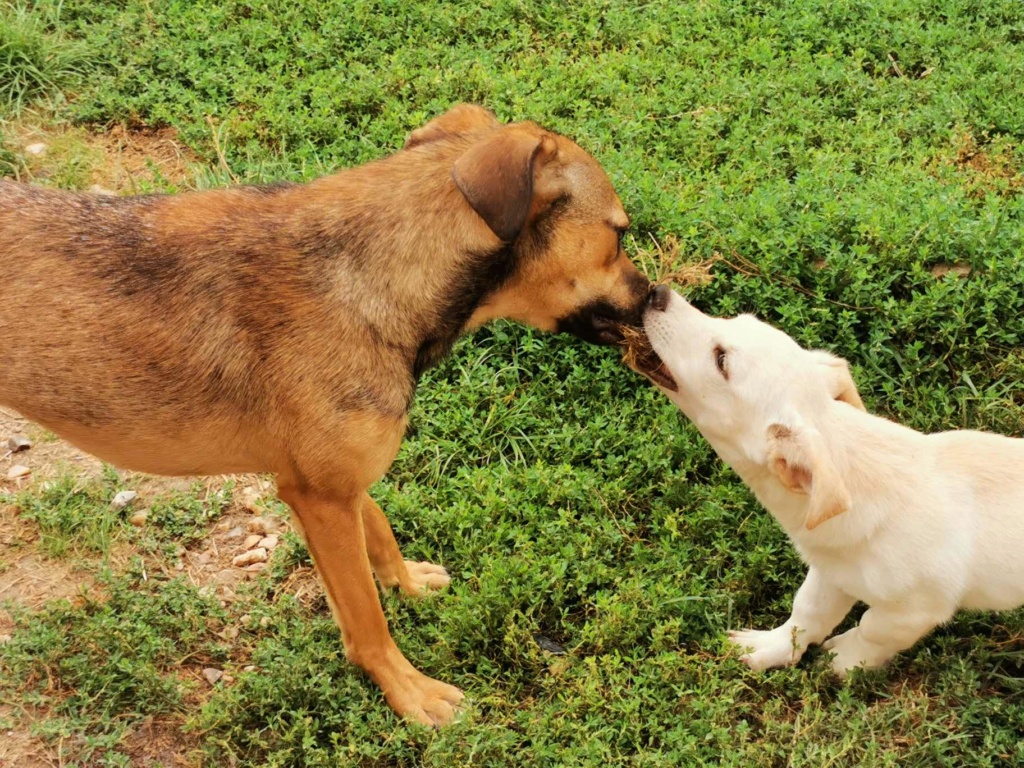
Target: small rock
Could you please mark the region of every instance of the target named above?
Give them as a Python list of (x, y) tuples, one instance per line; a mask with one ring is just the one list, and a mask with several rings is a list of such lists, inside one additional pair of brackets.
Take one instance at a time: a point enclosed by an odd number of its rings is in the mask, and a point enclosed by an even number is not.
[(266, 628), (271, 624), (271, 620), (269, 616), (262, 616), (259, 622), (259, 626), (262, 628)]
[(107, 196), (116, 196), (116, 192), (94, 183), (88, 190), (90, 193)]
[(261, 510), (258, 504), (261, 498), (261, 494), (255, 487), (247, 486), (241, 490), (237, 496), (237, 500), (241, 507), (254, 514), (259, 514)]
[(265, 517), (256, 517), (248, 522), (246, 529), (253, 533), (257, 533), (261, 535), (261, 537), (273, 530), (273, 523)]
[(24, 151), (28, 154), (36, 156), (40, 156), (46, 153), (48, 147), (45, 143), (39, 142), (25, 146)]
[(225, 684), (229, 684), (233, 682), (234, 681), (234, 677), (232, 675), (228, 674), (224, 674), (222, 678), (222, 680)]
[(140, 527), (144, 526), (148, 520), (149, 510), (145, 509), (137, 512), (130, 517), (129, 521), (133, 526)]
[(256, 548), (243, 553), (233, 558), (232, 565), (238, 567), (243, 567), (267, 561), (267, 551), (263, 548)]
[(204, 551), (196, 556), (196, 562), (203, 565), (210, 563), (213, 554), (209, 551)]
[(248, 626), (251, 622), (252, 618), (250, 614), (245, 614), (240, 617), (240, 623), (245, 626)]
[(26, 476), (31, 473), (31, 469), (22, 465), (13, 465), (8, 471), (6, 475), (7, 479), (10, 480), (18, 479)]
[(560, 644), (548, 637), (540, 633), (536, 633), (533, 638), (541, 650), (556, 655), (562, 655), (566, 654), (566, 650), (564, 646)]
[(202, 673), (204, 677), (211, 686), (215, 685), (222, 678), (224, 673), (220, 670), (213, 668), (204, 668)]
[(7, 441), (7, 446), (11, 453), (17, 453), (31, 448), (32, 444), (30, 440), (22, 435), (12, 435)]
[(243, 669), (244, 672), (252, 672), (256, 670), (256, 666), (254, 665), (246, 665)]
[(129, 490), (119, 492), (115, 495), (111, 503), (111, 507), (116, 510), (124, 509), (134, 502), (138, 497), (138, 492)]
[(255, 547), (261, 542), (263, 538), (258, 534), (250, 534), (245, 540), (242, 545), (243, 548), (247, 550)]
[(239, 631), (236, 627), (232, 626), (227, 626), (220, 634), (221, 637), (226, 640), (232, 640), (236, 639), (239, 635)]
[(271, 534), (259, 540), (258, 546), (272, 551), (279, 543), (279, 538), (277, 535)]
[(244, 534), (244, 530), (240, 527), (235, 527), (228, 531), (224, 536), (225, 539), (233, 539), (240, 538)]
[(259, 562), (248, 566), (244, 568), (245, 571), (250, 572), (259, 572), (263, 570), (267, 567), (267, 563), (263, 562)]
[(237, 595), (231, 587), (225, 584), (218, 587), (217, 590), (218, 595), (225, 600), (233, 600), (237, 599)]

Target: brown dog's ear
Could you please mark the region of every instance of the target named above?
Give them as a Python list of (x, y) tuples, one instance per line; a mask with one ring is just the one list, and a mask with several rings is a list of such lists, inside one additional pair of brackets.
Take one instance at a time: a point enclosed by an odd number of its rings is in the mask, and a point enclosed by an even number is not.
[(510, 126), (491, 137), (477, 143), (455, 162), (452, 175), (457, 186), (474, 210), (500, 239), (507, 242), (513, 240), (526, 223), (538, 192), (537, 177), (542, 168), (557, 156), (558, 149), (554, 138), (550, 134), (536, 132), (517, 126)]
[(477, 130), (498, 128), (501, 124), (490, 110), (474, 104), (459, 104), (412, 132), (404, 145), (404, 150), (430, 142), (451, 136), (455, 136)]
[(848, 404), (862, 411), (866, 410), (850, 371), (847, 361), (830, 353), (818, 350), (814, 352), (818, 360), (825, 368), (829, 387), (834, 399)]
[(789, 491), (809, 496), (808, 510), (805, 523), (808, 530), (812, 530), (822, 523), (849, 510), (852, 503), (848, 490), (840, 477), (819, 436), (811, 430), (804, 428), (796, 430), (781, 424), (772, 424), (768, 429), (768, 468)]

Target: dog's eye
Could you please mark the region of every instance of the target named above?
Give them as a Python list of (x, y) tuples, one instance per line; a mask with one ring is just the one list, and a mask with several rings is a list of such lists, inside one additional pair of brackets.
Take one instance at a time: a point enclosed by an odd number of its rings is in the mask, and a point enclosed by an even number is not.
[(726, 350), (721, 346), (716, 346), (713, 351), (715, 363), (718, 370), (727, 381), (729, 376), (726, 364)]

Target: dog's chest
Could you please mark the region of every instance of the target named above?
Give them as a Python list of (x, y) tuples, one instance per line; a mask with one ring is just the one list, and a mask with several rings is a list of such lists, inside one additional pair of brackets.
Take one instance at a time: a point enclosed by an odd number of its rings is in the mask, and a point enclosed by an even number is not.
[(898, 599), (915, 581), (914, 568), (910, 563), (886, 557), (868, 543), (833, 549), (797, 546), (804, 560), (817, 569), (830, 582), (852, 597), (869, 604)]

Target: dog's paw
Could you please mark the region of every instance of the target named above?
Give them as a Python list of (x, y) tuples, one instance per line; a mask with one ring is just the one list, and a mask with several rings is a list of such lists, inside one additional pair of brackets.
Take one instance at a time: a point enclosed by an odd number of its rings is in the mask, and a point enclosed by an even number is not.
[(803, 654), (803, 648), (799, 646), (791, 628), (784, 625), (770, 631), (744, 630), (730, 631), (728, 636), (730, 641), (742, 650), (747, 651), (739, 658), (754, 671), (758, 671), (795, 664)]
[(449, 585), (451, 579), (444, 567), (427, 562), (404, 561), (408, 575), (408, 580), (403, 580), (401, 587), (406, 594), (417, 595), (422, 595), (430, 591), (441, 589)]
[(884, 665), (891, 656), (879, 647), (862, 641), (856, 628), (828, 639), (821, 645), (824, 650), (833, 654), (831, 665), (833, 672), (841, 678), (845, 678), (854, 669), (858, 668), (873, 669)]
[(437, 728), (447, 725), (458, 718), (465, 711), (466, 703), (463, 692), (457, 688), (422, 674), (410, 667), (405, 673), (386, 684), (385, 697), (394, 710), (406, 720), (430, 727)]

